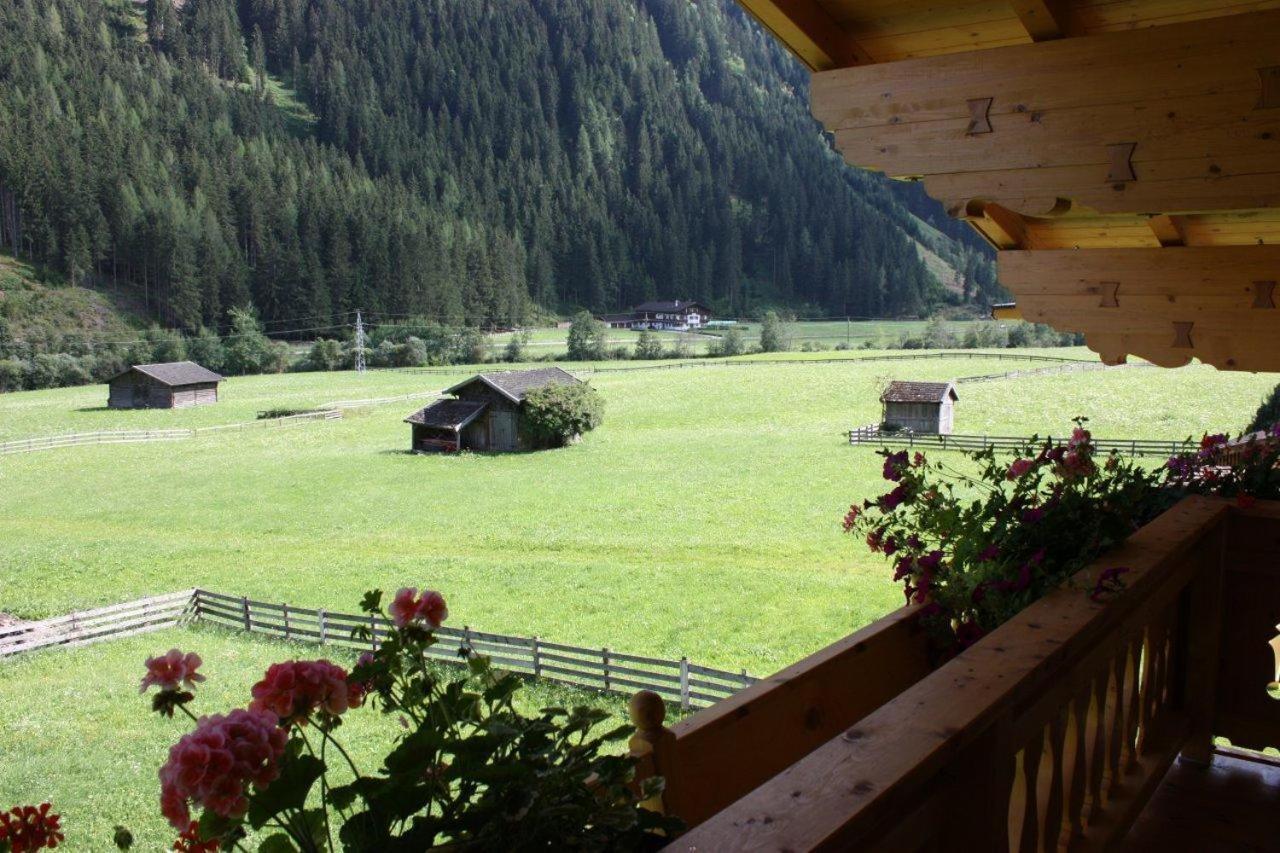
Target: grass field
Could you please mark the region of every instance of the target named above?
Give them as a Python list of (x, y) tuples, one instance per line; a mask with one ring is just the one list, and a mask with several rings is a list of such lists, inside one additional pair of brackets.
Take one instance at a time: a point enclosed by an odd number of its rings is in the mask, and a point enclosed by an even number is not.
[[(455, 625), (668, 657), (688, 656), (709, 665), (767, 674), (883, 614), (901, 601), (888, 569), (839, 531), (847, 504), (882, 490), (878, 460), (870, 449), (848, 447), (843, 431), (878, 419), (877, 387), (887, 378), (942, 379), (1044, 365), (989, 359), (825, 362), (829, 353), (746, 367), (714, 364), (685, 369), (600, 372), (591, 379), (606, 400), (606, 423), (577, 446), (532, 454), (425, 456), (407, 455), (409, 403), (374, 407), (338, 421), (165, 444), (86, 447), (0, 458), (0, 610), (33, 618), (195, 585), (260, 599), (351, 610), (365, 588), (427, 584), (446, 593)], [(136, 696), (137, 660), (172, 643), (201, 647), (208, 660), (233, 672), (238, 695), (280, 647), (213, 634), (196, 638), (144, 638), (0, 663), (0, 767), (0, 801), (56, 795), (94, 828), (151, 811), (153, 771), (176, 731), (147, 718)], [(1076, 414), (1088, 414), (1099, 438), (1174, 438), (1243, 426), (1276, 378), (1192, 368), (1175, 371), (1139, 368), (1028, 377), (960, 386), (956, 431), (1013, 434), (1061, 432)], [(173, 412), (102, 411), (103, 387), (0, 395), (0, 437), (138, 426), (182, 426), (247, 419), (260, 409), (439, 389), (470, 372), (460, 367), (455, 376), (406, 373), (298, 374), (229, 380), (218, 407)], [(1051, 350), (1051, 354), (1090, 358), (1085, 350)]]

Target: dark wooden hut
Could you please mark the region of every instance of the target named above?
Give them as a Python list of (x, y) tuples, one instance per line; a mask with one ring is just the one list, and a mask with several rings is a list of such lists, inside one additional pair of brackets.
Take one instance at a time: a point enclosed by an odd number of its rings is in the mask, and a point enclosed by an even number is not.
[(880, 398), (883, 405), (882, 424), (888, 428), (910, 430), (917, 433), (948, 434), (952, 433), (954, 418), (954, 404), (959, 399), (952, 382), (941, 382), (892, 381)]
[(193, 362), (185, 361), (169, 363), (136, 365), (109, 380), (109, 407), (119, 409), (158, 408), (182, 408), (216, 403), (218, 399), (218, 386), (224, 377)]
[(453, 398), (438, 400), (405, 419), (412, 427), (411, 450), (424, 452), (455, 451), (466, 449), (482, 451), (514, 451), (528, 448), (521, 422), (523, 405), (528, 392), (551, 385), (578, 383), (577, 378), (557, 367), (536, 370), (499, 372), (480, 374), (446, 390)]

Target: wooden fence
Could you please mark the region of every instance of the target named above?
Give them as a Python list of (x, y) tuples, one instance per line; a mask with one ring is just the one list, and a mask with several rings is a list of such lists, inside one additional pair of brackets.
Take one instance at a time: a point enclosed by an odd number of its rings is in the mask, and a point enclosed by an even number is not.
[[(924, 450), (976, 451), (994, 447), (997, 451), (1021, 449), (1032, 439), (1028, 437), (1022, 437), (963, 434), (942, 435), (916, 433), (905, 431), (883, 431), (877, 423), (849, 430), (847, 434), (850, 445), (872, 443), (883, 446), (918, 448)], [(1194, 449), (1199, 444), (1188, 440), (1138, 439), (1095, 439), (1091, 442), (1097, 450), (1104, 453), (1116, 451), (1129, 457), (1168, 456)], [(1043, 436), (1036, 440), (1042, 442), (1053, 442), (1053, 436)]]
[[(194, 589), (39, 621), (0, 628), (0, 657), (53, 646), (79, 645), (196, 622), (262, 634), (274, 638), (354, 649), (371, 648), (392, 629), (390, 621), (377, 617), (263, 602), (200, 589)], [(551, 642), (538, 637), (509, 636), (463, 628), (442, 627), (435, 633), (439, 642), (428, 655), (443, 662), (456, 662), (471, 651), (489, 657), (497, 667), (523, 676), (577, 687), (627, 695), (648, 689), (687, 710), (713, 704), (758, 681), (744, 671), (736, 673), (693, 664), (685, 657), (677, 661), (625, 653), (608, 648), (593, 649)], [(369, 629), (371, 640), (355, 636), (359, 628)]]
[(442, 391), (427, 391), (387, 397), (350, 400), (335, 401), (324, 404), (319, 408), (336, 410), (371, 407), (388, 403), (435, 398), (441, 396)]
[(186, 440), (210, 433), (286, 426), (307, 421), (341, 419), (342, 413), (338, 410), (324, 410), (276, 418), (192, 428), (104, 431), (68, 434), (18, 439), (0, 443), (0, 455), (23, 453), (67, 447), (102, 444), (139, 443)]
[(0, 626), (0, 658), (53, 646), (78, 646), (173, 627), (192, 614), (195, 590), (185, 590), (172, 593), (74, 613), (43, 620)]

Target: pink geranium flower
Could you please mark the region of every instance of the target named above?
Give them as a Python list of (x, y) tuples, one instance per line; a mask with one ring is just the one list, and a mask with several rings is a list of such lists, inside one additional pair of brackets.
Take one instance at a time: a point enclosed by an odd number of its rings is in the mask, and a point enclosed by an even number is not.
[(51, 804), (46, 802), (37, 807), (29, 805), (16, 807), (7, 812), (0, 812), (0, 847), (16, 853), (24, 853), (47, 848), (52, 849), (65, 839), (60, 824), (61, 816), (51, 811)]
[(1007, 479), (1011, 481), (1020, 479), (1036, 465), (1035, 460), (1023, 458), (1021, 458), (1014, 461), (1010, 466), (1006, 475)]
[(225, 818), (238, 819), (248, 811), (248, 785), (262, 789), (279, 777), (279, 762), (285, 751), (287, 736), (274, 713), (255, 710), (234, 710), (228, 714), (201, 717), (195, 730), (184, 736), (170, 749), (169, 758), (159, 772), (161, 784), (161, 811), (175, 829), (186, 831), (191, 823), (190, 805), (194, 804)]
[(175, 647), (162, 656), (147, 658), (145, 664), (147, 671), (141, 682), (140, 693), (145, 692), (150, 686), (157, 686), (163, 691), (175, 691), (184, 686), (188, 689), (193, 689), (196, 683), (205, 681), (205, 677), (196, 671), (203, 664), (200, 656), (194, 653), (183, 653)]
[(448, 616), (447, 606), (442, 594), (432, 590), (423, 590), (420, 595), (416, 588), (400, 588), (388, 610), (396, 626), (402, 628), (414, 622), (422, 621), (431, 629), (439, 628)]
[(311, 713), (317, 710), (334, 717), (362, 704), (365, 690), (363, 685), (350, 681), (348, 674), (344, 669), (325, 660), (311, 661), (292, 661), (274, 664), (269, 667), (263, 679), (253, 686), (250, 710), (270, 713), (280, 718), (283, 723), (304, 722)]

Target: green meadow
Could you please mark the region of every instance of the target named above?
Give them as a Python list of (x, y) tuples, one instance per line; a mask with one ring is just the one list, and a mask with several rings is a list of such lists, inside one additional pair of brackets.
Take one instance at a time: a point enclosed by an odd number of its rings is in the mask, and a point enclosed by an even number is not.
[[(77, 447), (0, 458), (0, 612), (32, 619), (193, 586), (270, 601), (352, 611), (365, 589), (430, 585), (446, 594), (453, 625), (672, 658), (765, 675), (879, 617), (902, 600), (886, 566), (840, 530), (847, 505), (884, 489), (873, 449), (848, 446), (844, 431), (879, 419), (878, 388), (890, 378), (933, 380), (1045, 367), (1045, 363), (991, 358), (872, 361), (823, 353), (749, 365), (706, 362), (676, 370), (629, 362), (589, 376), (606, 401), (605, 424), (573, 447), (521, 455), (410, 456), (405, 418), (420, 402), (402, 402), (350, 410), (344, 420), (203, 436), (177, 443)], [(209, 708), (236, 704), (270, 659), (314, 652), (204, 629), (125, 639), (82, 649), (42, 652), (0, 664), (0, 803), (50, 797), (64, 808), (77, 834), (71, 849), (102, 849), (114, 822), (135, 823), (156, 850), (165, 832), (155, 816), (155, 770), (181, 726), (149, 717), (135, 691), (142, 657), (176, 645), (201, 651), (209, 665)], [(1087, 414), (1098, 438), (1175, 438), (1243, 427), (1276, 379), (1193, 367), (1173, 371), (1133, 366), (960, 384), (956, 431), (998, 434), (1062, 433), (1075, 415)], [(206, 425), (252, 419), (257, 411), (438, 390), (473, 372), (461, 367), (454, 373), (295, 374), (228, 379), (218, 406), (178, 411), (109, 411), (104, 386), (0, 395), (0, 439), (96, 429)], [(382, 721), (372, 713), (351, 731), (376, 746)], [(533, 691), (528, 702), (570, 701)], [(1088, 360), (1083, 349), (1047, 352)]]

